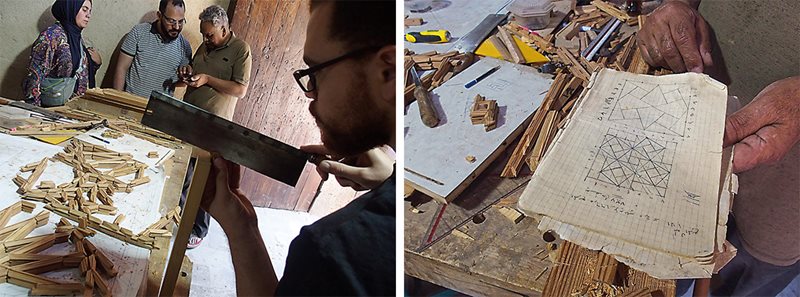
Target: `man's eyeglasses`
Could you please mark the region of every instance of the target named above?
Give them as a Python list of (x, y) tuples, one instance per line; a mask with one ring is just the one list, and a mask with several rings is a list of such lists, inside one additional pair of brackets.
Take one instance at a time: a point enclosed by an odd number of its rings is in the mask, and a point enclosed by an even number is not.
[(183, 25), (186, 23), (186, 19), (177, 20), (164, 16), (166, 22), (172, 26)]
[(343, 55), (325, 62), (318, 64), (306, 69), (296, 70), (293, 75), (298, 84), (304, 92), (310, 92), (315, 91), (316, 86), (316, 82), (314, 74), (316, 72), (341, 61), (361, 55), (382, 48), (379, 46), (372, 46), (349, 52)]

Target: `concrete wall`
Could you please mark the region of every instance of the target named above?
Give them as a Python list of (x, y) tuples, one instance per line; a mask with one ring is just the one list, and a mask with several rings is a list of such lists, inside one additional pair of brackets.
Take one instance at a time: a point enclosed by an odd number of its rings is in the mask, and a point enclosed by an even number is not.
[[(0, 96), (8, 98), (18, 99), (22, 98), (21, 83), (26, 74), (31, 45), (41, 31), (55, 22), (49, 10), (54, 0), (2, 0), (3, 7), (12, 8), (0, 10), (0, 49)], [(124, 35), (136, 24), (155, 20), (159, 0), (94, 0), (93, 15), (88, 28), (82, 33), (103, 55), (103, 64), (95, 77), (105, 87), (110, 87), (113, 77), (113, 67), (116, 61), (116, 53)], [(186, 10), (187, 23), (182, 33), (189, 41), (195, 50), (203, 42), (199, 31), (199, 22), (198, 17), (201, 11), (208, 6), (217, 4), (227, 9), (232, 0), (188, 0)]]
[(729, 89), (729, 94), (739, 96), (743, 103), (747, 103), (765, 87), (774, 81), (791, 76), (800, 75), (800, 5), (800, 1), (768, 0), (702, 0), (700, 11), (715, 30), (732, 82)]

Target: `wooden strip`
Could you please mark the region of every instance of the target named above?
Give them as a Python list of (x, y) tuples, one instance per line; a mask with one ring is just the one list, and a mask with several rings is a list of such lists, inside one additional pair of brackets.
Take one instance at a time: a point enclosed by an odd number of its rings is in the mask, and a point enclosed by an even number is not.
[(21, 202), (17, 202), (2, 210), (0, 214), (0, 228), (5, 227), (5, 226), (11, 218), (21, 212), (22, 208), (21, 206)]
[(110, 291), (107, 283), (103, 277), (99, 275), (99, 273), (95, 270), (90, 270), (93, 275), (95, 285), (103, 296), (108, 296), (110, 293)]
[(46, 168), (48, 160), (48, 158), (43, 158), (36, 167), (33, 171), (31, 175), (27, 180), (24, 185), (19, 188), (17, 192), (19, 194), (23, 194), (31, 190), (32, 186), (36, 183), (37, 179), (39, 178)]
[(36, 220), (34, 219), (30, 219), (25, 221), (26, 223), (21, 226), (13, 232), (8, 236), (3, 239), (6, 240), (12, 241), (24, 238), (36, 227)]
[(525, 215), (519, 211), (514, 208), (506, 207), (504, 206), (497, 209), (503, 215), (516, 224), (522, 221), (525, 217)]
[(10, 268), (15, 270), (27, 272), (33, 274), (39, 274), (63, 268), (61, 256), (56, 258), (50, 258), (42, 259), (23, 264), (12, 266)]
[[(205, 186), (208, 178), (211, 165), (210, 160), (210, 154), (204, 151), (193, 153), (198, 156), (195, 171), (189, 189), (184, 207), (184, 213), (178, 228), (178, 232), (175, 238), (174, 242), (182, 243), (188, 241), (197, 213)], [(171, 296), (175, 290), (178, 274), (185, 254), (186, 248), (186, 244), (174, 244), (169, 259), (159, 295), (162, 297)]]
[(9, 282), (13, 283), (17, 285), (33, 289), (36, 285), (43, 284), (60, 284), (57, 282), (49, 279), (33, 274), (13, 269), (8, 269), (8, 276)]
[(102, 270), (108, 278), (115, 277), (118, 273), (118, 272), (115, 266), (112, 261), (108, 258), (102, 250), (96, 248), (94, 255), (99, 263)]
[(588, 82), (590, 78), (589, 72), (583, 67), (581, 63), (577, 61), (574, 55), (565, 50), (561, 48), (557, 48), (557, 53), (558, 57), (565, 63), (570, 64), (569, 71), (575, 76), (586, 82)]
[(501, 26), (497, 26), (498, 31), (497, 35), (499, 35), (500, 39), (504, 44), (512, 59), (510, 60), (518, 64), (522, 64), (525, 63), (525, 59), (513, 38), (508, 31), (504, 30)]
[(14, 246), (7, 245), (7, 249), (9, 249), (19, 254), (25, 253), (26, 254), (33, 254), (38, 253), (47, 249), (51, 247), (55, 244), (56, 238), (55, 234), (50, 234), (44, 236), (37, 240), (29, 243), (16, 249)]
[(498, 35), (491, 35), (487, 40), (492, 43), (492, 44), (498, 51), (501, 55), (504, 60), (513, 62), (514, 60), (511, 53), (510, 54), (510, 50), (506, 48), (503, 42), (496, 36)]
[(537, 110), (525, 131), (520, 141), (515, 148), (508, 162), (501, 173), (501, 177), (516, 177), (522, 165), (522, 162), (529, 151), (531, 142), (539, 131), (548, 110), (550, 109), (556, 95), (560, 93), (566, 82), (568, 76), (564, 73), (558, 73), (545, 98), (543, 99), (542, 104)]
[(628, 22), (630, 17), (627, 14), (627, 13), (618, 8), (613, 5), (601, 0), (595, 0), (590, 3), (604, 12), (624, 22)]
[(126, 218), (124, 214), (120, 214), (114, 219), (113, 224), (117, 225), (121, 224), (122, 220), (123, 222), (125, 218)]
[(550, 42), (538, 35), (533, 33), (513, 22), (508, 22), (504, 27), (509, 32), (519, 37), (525, 42), (531, 44), (531, 43), (535, 46), (541, 51), (547, 53), (556, 53), (556, 48)]
[(558, 111), (548, 111), (542, 124), (542, 127), (539, 134), (535, 145), (532, 151), (530, 156), (527, 160), (527, 163), (531, 171), (531, 172), (535, 172), (544, 153), (545, 147), (547, 144), (550, 137), (551, 129), (555, 120)]

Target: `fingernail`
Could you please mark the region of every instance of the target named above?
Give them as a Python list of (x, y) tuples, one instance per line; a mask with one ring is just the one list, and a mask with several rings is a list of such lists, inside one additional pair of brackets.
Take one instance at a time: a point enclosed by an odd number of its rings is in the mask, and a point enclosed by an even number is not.
[(691, 71), (697, 73), (701, 73), (703, 72), (703, 68), (699, 66), (697, 66), (693, 68), (692, 67)]
[(322, 161), (319, 166), (323, 171), (328, 172), (330, 170), (331, 166), (330, 162), (326, 160), (327, 161)]
[(704, 64), (709, 67), (714, 65), (714, 62), (712, 57), (710, 53), (705, 53), (703, 54), (704, 58)]

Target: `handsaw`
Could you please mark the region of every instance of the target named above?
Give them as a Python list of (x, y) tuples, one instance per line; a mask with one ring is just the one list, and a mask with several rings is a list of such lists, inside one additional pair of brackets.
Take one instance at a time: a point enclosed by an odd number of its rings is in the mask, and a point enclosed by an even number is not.
[(41, 114), (47, 118), (53, 120), (65, 119), (66, 117), (62, 115), (57, 113), (38, 106), (33, 105), (25, 102), (6, 99), (4, 98), (0, 98), (0, 104), (4, 105), (8, 105), (27, 110)]
[(276, 180), (291, 186), (295, 186), (307, 162), (313, 156), (289, 145), (217, 116), (188, 103), (181, 101), (161, 92), (153, 91), (146, 107), (141, 123), (146, 126), (156, 129), (202, 149), (212, 152), (217, 152), (224, 158), (238, 164), (256, 171)]
[(505, 21), (508, 15), (506, 14), (489, 14), (474, 28), (466, 35), (460, 39), (459, 44), (454, 48), (464, 53), (473, 53), (478, 47), (495, 28), (504, 21)]

